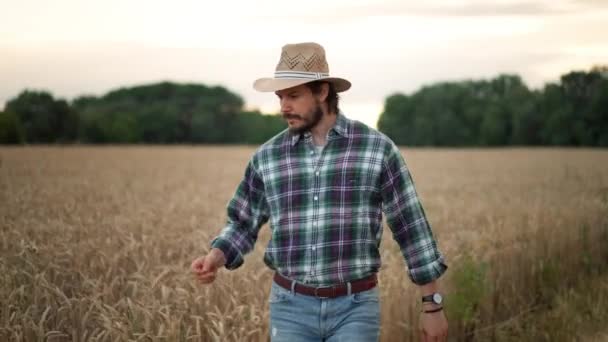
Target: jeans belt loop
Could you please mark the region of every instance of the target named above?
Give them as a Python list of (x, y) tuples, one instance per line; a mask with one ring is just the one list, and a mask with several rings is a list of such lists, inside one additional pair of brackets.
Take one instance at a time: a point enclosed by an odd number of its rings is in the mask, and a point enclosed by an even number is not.
[(348, 282), (347, 283), (347, 294), (349, 297), (352, 293), (351, 281), (350, 283), (350, 281)]
[(291, 291), (292, 295), (295, 295), (296, 294), (295, 289), (296, 285), (296, 281), (294, 280), (292, 280), (291, 285)]

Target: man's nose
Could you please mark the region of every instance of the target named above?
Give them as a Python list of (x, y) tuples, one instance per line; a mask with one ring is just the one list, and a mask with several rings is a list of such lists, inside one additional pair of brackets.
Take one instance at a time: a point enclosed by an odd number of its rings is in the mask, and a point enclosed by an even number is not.
[(281, 112), (284, 113), (291, 113), (292, 108), (288, 101), (284, 98), (280, 100)]

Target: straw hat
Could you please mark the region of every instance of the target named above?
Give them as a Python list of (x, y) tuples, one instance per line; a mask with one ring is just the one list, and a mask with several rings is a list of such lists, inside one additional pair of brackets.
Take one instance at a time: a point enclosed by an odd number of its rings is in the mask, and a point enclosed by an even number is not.
[(347, 90), (351, 87), (351, 83), (347, 79), (329, 76), (329, 69), (324, 49), (321, 45), (311, 42), (306, 43), (288, 44), (283, 46), (280, 58), (275, 70), (274, 78), (261, 78), (256, 80), (253, 85), (254, 89), (261, 92), (272, 92), (296, 86), (317, 80), (321, 80), (333, 83), (337, 92), (342, 92)]

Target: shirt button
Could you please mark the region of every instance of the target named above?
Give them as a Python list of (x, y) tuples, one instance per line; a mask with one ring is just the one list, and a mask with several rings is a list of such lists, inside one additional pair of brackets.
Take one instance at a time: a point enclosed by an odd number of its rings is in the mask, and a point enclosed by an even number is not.
[(315, 274), (314, 270), (313, 272), (312, 270), (310, 273), (311, 276), (314, 276)]
[(312, 246), (311, 248), (314, 252), (316, 250), (316, 246)]
[(314, 196), (314, 200), (317, 201), (318, 200), (318, 196)]
[(313, 155), (314, 153), (314, 151), (310, 151), (310, 154)]
[(318, 170), (315, 174), (318, 176), (319, 176), (320, 172)]

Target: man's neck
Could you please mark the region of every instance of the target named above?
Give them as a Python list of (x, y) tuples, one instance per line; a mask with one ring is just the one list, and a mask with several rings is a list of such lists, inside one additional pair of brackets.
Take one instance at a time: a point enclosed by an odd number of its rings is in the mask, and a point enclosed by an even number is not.
[(324, 112), (324, 114), (320, 122), (316, 126), (311, 129), (311, 133), (313, 138), (314, 145), (325, 145), (328, 131), (335, 125), (337, 118), (337, 114), (333, 113)]

